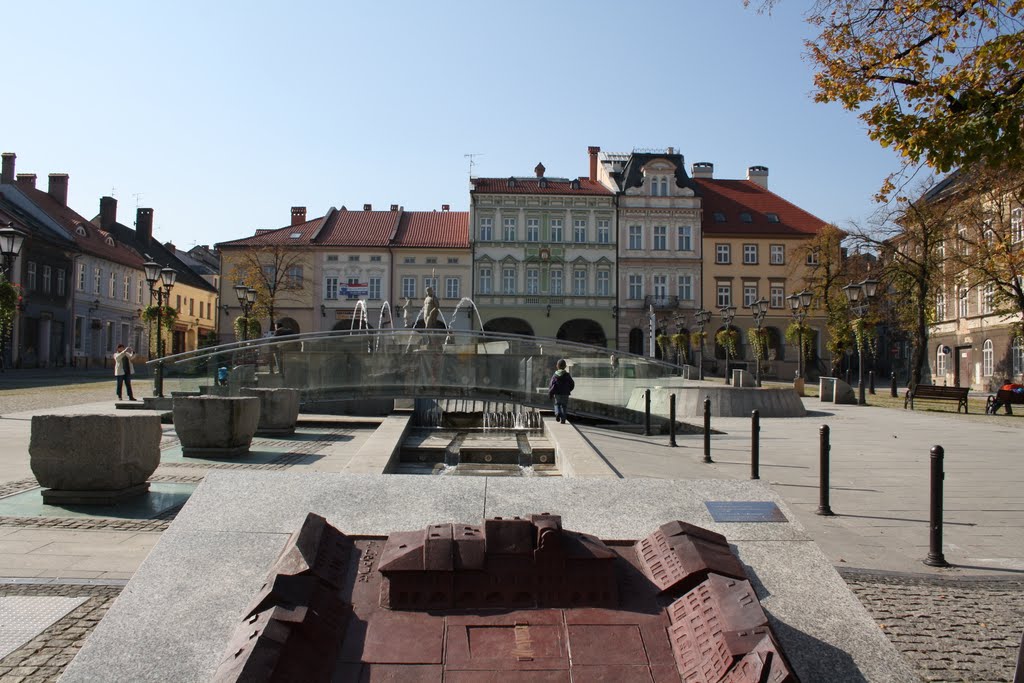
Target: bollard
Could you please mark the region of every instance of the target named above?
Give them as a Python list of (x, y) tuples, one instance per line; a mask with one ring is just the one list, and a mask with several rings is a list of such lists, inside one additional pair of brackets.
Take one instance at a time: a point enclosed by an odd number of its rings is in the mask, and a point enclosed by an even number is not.
[(845, 374), (845, 379), (846, 383), (852, 385), (852, 370), (848, 367)]
[(759, 479), (759, 433), (760, 429), (759, 420), (759, 410), (753, 410), (751, 416), (751, 479), (755, 480)]
[(876, 393), (874, 371), (870, 369), (868, 375), (869, 379), (868, 390), (871, 395), (875, 395)]
[(163, 361), (161, 360), (156, 364), (154, 374), (154, 396), (163, 398), (163, 369), (164, 371)]
[(645, 401), (645, 413), (644, 436), (651, 436), (651, 393), (650, 389), (646, 389), (644, 393)]
[(674, 393), (670, 395), (669, 412), (670, 425), (669, 426), (669, 445), (672, 447), (677, 447), (676, 436), (676, 396)]
[(829, 505), (829, 483), (830, 429), (828, 425), (822, 425), (820, 429), (819, 472), (820, 476), (819, 487), (819, 505), (815, 514), (823, 516), (835, 516)]
[(943, 466), (944, 450), (942, 446), (936, 445), (930, 450), (931, 466), (930, 519), (930, 528), (929, 551), (924, 564), (935, 567), (947, 567), (951, 565), (944, 559), (942, 551), (943, 484), (944, 476)]
[(895, 368), (891, 374), (891, 385), (890, 389), (891, 397), (896, 399), (898, 396), (897, 379), (897, 374)]
[(711, 421), (711, 401), (708, 396), (704, 401), (704, 458), (703, 462), (708, 463), (712, 463), (711, 452), (711, 429), (710, 425)]

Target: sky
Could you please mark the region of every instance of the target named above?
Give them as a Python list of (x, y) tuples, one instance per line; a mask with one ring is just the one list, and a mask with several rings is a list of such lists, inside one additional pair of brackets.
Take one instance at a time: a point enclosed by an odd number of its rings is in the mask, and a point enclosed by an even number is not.
[(49, 173), (69, 173), (69, 205), (88, 218), (97, 214), (101, 195), (118, 198), (118, 221), (132, 226), (137, 206), (154, 208), (156, 238), (187, 248), (250, 236), (256, 229), (286, 226), (293, 206), (306, 206), (311, 219), (334, 207), (385, 209), (395, 203), (409, 210), (469, 209), (469, 153), (477, 176), (529, 176), (542, 161), (550, 178), (586, 176), (590, 144), (612, 152), (675, 146), (687, 163), (711, 161), (719, 178), (743, 178), (752, 164), (770, 167), (769, 189), (823, 219), (841, 225), (864, 221), (875, 209), (872, 198), (886, 176), (899, 167), (896, 154), (872, 142), (854, 113), (812, 101), (813, 73), (802, 42), (813, 35), (803, 16), (811, 0), (783, 0), (770, 16), (742, 7), (741, 0), (498, 2), (349, 2), (131, 2), (55, 0), (4, 4), (3, 104), (0, 108), (0, 151), (17, 153), (17, 173), (35, 173), (43, 190)]

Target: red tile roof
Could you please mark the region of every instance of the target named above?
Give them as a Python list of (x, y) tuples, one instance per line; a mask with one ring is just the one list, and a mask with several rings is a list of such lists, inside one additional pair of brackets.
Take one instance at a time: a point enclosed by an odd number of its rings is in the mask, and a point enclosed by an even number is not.
[[(703, 196), (702, 206), (703, 210), (702, 228), (704, 235), (769, 235), (799, 237), (815, 235), (828, 223), (753, 182), (745, 180), (694, 179)], [(778, 215), (779, 222), (770, 222), (767, 216), (770, 212)], [(750, 214), (751, 222), (744, 222), (740, 216), (744, 212)], [(725, 222), (715, 220), (716, 212), (725, 216)]]
[(547, 187), (540, 187), (541, 178), (533, 177), (526, 178), (515, 178), (513, 186), (509, 187), (510, 178), (476, 178), (470, 179), (474, 187), (472, 193), (503, 194), (551, 194), (574, 195), (594, 195), (611, 196), (613, 193), (598, 182), (585, 177), (578, 178), (579, 189), (572, 189), (571, 185), (573, 181), (563, 178), (544, 178)]
[(469, 212), (437, 211), (426, 212), (416, 211), (403, 213), (398, 230), (393, 242), (393, 246), (402, 247), (469, 248), (468, 232)]
[[(324, 224), (326, 215), (297, 225), (274, 229), (257, 229), (253, 236), (220, 243), (214, 247), (255, 247), (279, 245), (308, 245), (312, 236), (316, 234)], [(298, 234), (299, 238), (291, 238), (292, 234)]]
[[(38, 207), (63, 227), (75, 241), (76, 245), (86, 253), (117, 263), (141, 270), (146, 260), (143, 256), (126, 244), (121, 242), (70, 208), (60, 203), (47, 193), (38, 189), (22, 186), (18, 188)], [(85, 227), (86, 236), (79, 235), (77, 229), (80, 225)], [(113, 246), (107, 243), (107, 237), (113, 238)]]
[(340, 210), (329, 213), (329, 218), (324, 229), (311, 240), (318, 245), (372, 247), (386, 247), (395, 235), (401, 211), (357, 211)]

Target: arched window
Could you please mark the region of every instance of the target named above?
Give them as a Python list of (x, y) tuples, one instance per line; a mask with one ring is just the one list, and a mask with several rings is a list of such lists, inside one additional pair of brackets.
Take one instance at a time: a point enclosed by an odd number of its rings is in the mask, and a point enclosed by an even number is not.
[(990, 340), (985, 340), (983, 347), (983, 369), (982, 374), (986, 377), (991, 377), (994, 372), (994, 353), (993, 342)]
[(937, 348), (936, 354), (935, 373), (938, 376), (945, 376), (946, 372), (946, 358), (947, 356), (944, 352), (944, 345), (940, 344)]
[(1012, 347), (1012, 371), (1014, 376), (1018, 377), (1024, 374), (1024, 341), (1020, 336), (1013, 338)]

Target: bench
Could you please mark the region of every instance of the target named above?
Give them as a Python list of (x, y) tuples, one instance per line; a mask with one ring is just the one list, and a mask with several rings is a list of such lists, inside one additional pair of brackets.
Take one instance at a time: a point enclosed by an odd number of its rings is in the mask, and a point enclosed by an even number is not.
[(914, 399), (921, 399), (945, 401), (957, 401), (957, 413), (962, 407), (965, 414), (969, 412), (967, 400), (969, 388), (929, 385), (918, 385), (912, 392), (909, 388), (906, 393), (904, 407), (914, 409)]
[(1011, 404), (1024, 405), (1024, 394), (1017, 393), (1009, 390), (999, 389), (995, 395), (988, 395), (986, 403), (986, 414), (997, 414), (991, 410), (993, 403), (997, 401), (1005, 408), (1005, 414), (1012, 415)]

